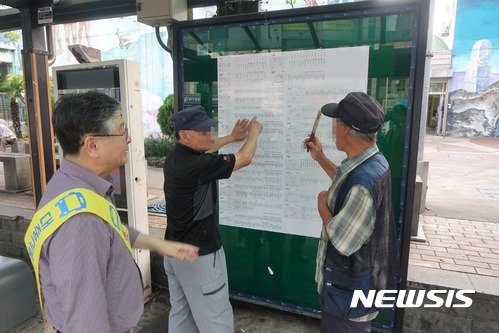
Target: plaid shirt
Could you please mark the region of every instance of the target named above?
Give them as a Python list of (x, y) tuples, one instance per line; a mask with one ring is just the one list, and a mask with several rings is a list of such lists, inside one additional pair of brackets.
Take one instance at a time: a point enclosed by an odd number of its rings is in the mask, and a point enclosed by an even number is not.
[[(371, 194), (367, 188), (363, 185), (354, 185), (347, 194), (341, 210), (327, 222), (321, 233), (316, 260), (316, 272), (315, 279), (318, 284), (318, 291), (320, 294), (323, 283), (323, 278), (322, 269), (325, 259), (327, 246), (327, 242), (330, 240), (335, 248), (344, 255), (348, 256), (357, 251), (368, 241), (373, 231), (375, 219), (375, 211), (374, 202)], [(334, 210), (337, 196), (342, 183), (346, 178), (348, 174), (363, 162), (378, 152), (378, 146), (374, 144), (350, 160), (345, 159), (337, 169), (331, 186), (328, 191), (328, 207), (332, 213)]]

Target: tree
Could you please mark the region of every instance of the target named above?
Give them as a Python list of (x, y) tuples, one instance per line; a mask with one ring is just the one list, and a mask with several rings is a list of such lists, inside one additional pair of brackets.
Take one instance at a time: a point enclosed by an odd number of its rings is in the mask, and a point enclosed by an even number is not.
[(164, 134), (170, 137), (173, 133), (173, 125), (171, 122), (171, 117), (174, 112), (174, 95), (170, 93), (166, 98), (163, 105), (159, 108), (157, 121), (163, 134)]
[(20, 101), (22, 105), (25, 105), (24, 92), (24, 79), (23, 75), (19, 74), (13, 75), (7, 75), (4, 77), (0, 78), (0, 92), (7, 93), (10, 99), (11, 118), (13, 122), (14, 131), (17, 137), (20, 138), (22, 137), (21, 125), (20, 112), (20, 104), (18, 100)]
[(6, 32), (0, 33), (0, 41), (2, 41), (4, 43), (15, 43), (19, 41), (21, 37), (19, 32), (14, 31), (10, 31)]

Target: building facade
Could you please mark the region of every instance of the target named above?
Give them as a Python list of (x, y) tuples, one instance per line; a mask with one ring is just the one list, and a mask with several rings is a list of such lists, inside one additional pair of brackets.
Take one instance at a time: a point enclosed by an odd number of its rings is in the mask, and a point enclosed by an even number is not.
[[(429, 111), (428, 120), (436, 124), (436, 133), (452, 136), (479, 137), (499, 137), (499, 6), (499, 2), (495, 0), (457, 0), (455, 19), (455, 30), (452, 46), (452, 67), (448, 81), (448, 101), (443, 100), (439, 103), (435, 103), (430, 92)], [(433, 62), (439, 58), (435, 56), (441, 51), (434, 49), (433, 54), (432, 67), (438, 65)], [(439, 78), (432, 76), (432, 83), (438, 83)], [(445, 89), (434, 84), (433, 88), (445, 91)], [(443, 124), (439, 129), (438, 124)]]

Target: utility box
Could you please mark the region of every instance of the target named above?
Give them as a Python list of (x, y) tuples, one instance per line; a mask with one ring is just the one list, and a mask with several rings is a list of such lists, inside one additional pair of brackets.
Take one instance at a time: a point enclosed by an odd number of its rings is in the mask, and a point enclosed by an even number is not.
[(142, 23), (152, 26), (165, 26), (174, 21), (182, 21), (187, 20), (187, 0), (140, 0), (136, 2), (137, 8), (137, 20)]

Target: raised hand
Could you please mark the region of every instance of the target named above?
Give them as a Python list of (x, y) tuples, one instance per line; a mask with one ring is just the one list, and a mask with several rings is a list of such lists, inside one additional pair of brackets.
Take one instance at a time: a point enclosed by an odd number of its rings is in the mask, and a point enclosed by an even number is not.
[(314, 135), (313, 139), (311, 139), (309, 133), (309, 137), (304, 140), (303, 142), (303, 146), (306, 150), (307, 147), (309, 151), (311, 156), (314, 160), (319, 160), (317, 159), (323, 156), (323, 148), (321, 143), (317, 135)]
[(231, 133), (232, 138), (236, 141), (241, 141), (247, 138), (248, 134), (248, 128), (249, 120), (246, 118), (242, 118), (244, 119), (239, 119), (237, 120)]
[(249, 123), (248, 126), (248, 132), (260, 134), (261, 133), (263, 129), (263, 125), (258, 121), (256, 117), (253, 117)]

